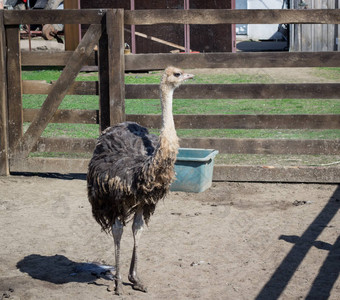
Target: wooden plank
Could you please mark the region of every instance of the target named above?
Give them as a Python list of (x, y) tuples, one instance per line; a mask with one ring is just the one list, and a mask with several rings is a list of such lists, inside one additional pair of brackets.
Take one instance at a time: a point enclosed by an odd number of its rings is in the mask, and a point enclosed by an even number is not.
[(7, 106), (7, 89), (6, 52), (6, 40), (4, 22), (3, 10), (0, 10), (0, 176), (4, 176), (9, 175), (9, 162), (8, 158), (9, 154), (8, 147), (8, 129)]
[[(183, 85), (174, 91), (174, 98), (177, 99), (285, 99), (290, 98), (309, 99), (313, 98), (324, 99), (340, 99), (340, 83), (328, 83), (324, 84), (316, 83), (309, 84), (301, 83), (298, 84), (191, 84)], [(155, 84), (136, 84), (134, 85), (126, 85), (126, 99), (159, 99), (159, 85)]]
[[(136, 31), (134, 32), (135, 36), (142, 37), (142, 38), (150, 40), (161, 44), (169, 46), (173, 48), (185, 51), (186, 49), (186, 48), (182, 46), (165, 40), (152, 36), (139, 32)], [(131, 35), (131, 30), (130, 30), (126, 28), (125, 27), (124, 31), (130, 33)]]
[(340, 168), (334, 167), (281, 167), (259, 166), (244, 166), (222, 165), (217, 165), (214, 167), (213, 178), (214, 181), (238, 181), (261, 182), (283, 182), (306, 183), (340, 183)]
[[(332, 167), (282, 167), (254, 166), (214, 165), (213, 180), (216, 181), (240, 181), (263, 182), (289, 182), (322, 183), (340, 183), (340, 168)], [(64, 174), (69, 173), (87, 173), (89, 159), (36, 158), (12, 160), (10, 162), (11, 171), (15, 172), (52, 173), (60, 173)]]
[(22, 172), (45, 173), (59, 173), (63, 174), (70, 173), (87, 173), (88, 164), (90, 159), (75, 159), (53, 158), (29, 158), (31, 157), (12, 160), (14, 159), (10, 159), (10, 164), (11, 172)]
[[(65, 44), (65, 50), (71, 50), (71, 51), (75, 50), (79, 43), (80, 37), (80, 32), (78, 31), (82, 30), (78, 24), (65, 24), (64, 28)], [(79, 9), (80, 3), (80, 1), (76, 0), (65, 0), (64, 3), (64, 9)]]
[(108, 36), (106, 27), (106, 23), (101, 26), (103, 26), (103, 30), (101, 38), (99, 39), (98, 64), (99, 89), (99, 119), (100, 131), (104, 130), (110, 126), (110, 82), (109, 57)]
[(83, 62), (92, 52), (94, 47), (98, 41), (102, 31), (101, 25), (91, 25), (76, 49), (64, 70), (50, 92), (38, 113), (18, 145), (22, 156), (27, 156), (53, 116), (66, 94), (69, 87), (75, 79), (83, 64)]
[[(340, 129), (340, 115), (325, 114), (323, 115), (174, 115), (175, 124), (177, 129)], [(134, 121), (148, 128), (161, 128), (161, 115), (126, 115), (127, 121)]]
[(131, 54), (125, 56), (126, 66), (126, 70), (130, 71), (153, 70), (158, 70), (165, 69), (167, 66), (172, 65), (185, 69), (206, 68), (260, 68), (283, 67), (287, 68), (294, 67), (340, 67), (340, 53), (338, 52), (273, 52), (238, 52), (236, 53), (217, 53), (179, 54), (166, 53), (156, 54)]
[(23, 80), (22, 82), (22, 86), (23, 94), (47, 94), (51, 91), (52, 87), (52, 83), (48, 83), (44, 80)]
[[(127, 71), (159, 70), (165, 68), (169, 65), (175, 65), (179, 67), (188, 69), (201, 68), (245, 68), (284, 67), (288, 68), (293, 67), (340, 67), (340, 52), (249, 52), (239, 52), (235, 53), (211, 53), (183, 54), (162, 53), (156, 54), (133, 54), (125, 55), (125, 67)], [(26, 51), (22, 51), (22, 66), (64, 66), (72, 55), (72, 51), (59, 52), (53, 51), (36, 51), (32, 52)], [(94, 52), (85, 63), (85, 65), (94, 66), (97, 64)]]
[[(174, 99), (267, 99), (285, 99), (289, 98), (306, 99), (310, 99), (314, 98), (321, 99), (339, 99), (340, 91), (340, 83), (316, 83), (306, 84), (302, 83), (300, 84), (193, 84), (183, 85), (176, 90), (174, 94)], [(125, 87), (125, 99), (159, 99), (159, 84), (127, 84)], [(99, 85), (97, 81), (77, 81), (72, 84), (67, 93), (77, 95), (98, 95)], [(51, 89), (53, 84), (45, 81), (29, 81), (25, 80), (22, 82), (24, 94), (48, 94)]]
[(43, 152), (61, 152), (82, 153), (93, 153), (96, 143), (97, 139), (74, 138), (39, 138), (38, 142), (32, 151)]
[(43, 14), (39, 9), (35, 10), (4, 10), (4, 19), (5, 25), (32, 24), (101, 24), (103, 16), (105, 15), (106, 11), (105, 9), (96, 9), (76, 10), (72, 9), (56, 10), (45, 10)]
[(319, 9), (297, 10), (292, 9), (288, 10), (276, 9), (255, 9), (241, 10), (219, 9), (192, 9), (188, 10), (172, 9), (155, 9), (151, 10), (143, 10), (125, 11), (125, 25), (141, 25), (164, 24), (168, 23), (177, 24), (235, 24), (239, 23), (244, 24), (295, 24), (300, 23), (313, 24), (340, 24), (340, 11), (337, 9), (329, 9), (325, 10)]
[[(180, 138), (180, 146), (183, 148), (196, 148), (215, 149), (219, 151), (219, 153), (238, 154), (265, 154), (280, 155), (284, 154), (305, 155), (338, 155), (340, 152), (340, 145), (339, 140), (297, 140), (285, 139), (281, 140), (275, 139), (257, 139), (213, 138)], [(76, 138), (39, 138), (37, 145), (33, 149), (34, 151), (43, 152), (61, 152), (84, 153), (92, 153), (95, 147), (96, 139)]]
[(301, 51), (311, 51), (311, 52), (315, 51), (313, 47), (314, 46), (313, 39), (314, 25), (310, 24), (303, 24), (301, 27)]
[(110, 81), (109, 85), (110, 103), (110, 125), (112, 125), (125, 121), (125, 70), (124, 47), (124, 10), (119, 9), (114, 11), (112, 10), (108, 11), (106, 16), (108, 39), (108, 49), (109, 71), (109, 75)]
[[(51, 123), (60, 123), (81, 124), (98, 124), (99, 120), (98, 114), (99, 114), (97, 110), (77, 110), (57, 110), (53, 116), (50, 120)], [(32, 122), (36, 119), (39, 114), (39, 109), (24, 109), (23, 112), (24, 122)]]
[[(74, 51), (26, 51), (22, 50), (22, 66), (65, 66), (72, 55)], [(84, 61), (84, 65), (93, 66), (97, 64), (95, 55), (94, 51), (88, 58), (88, 59)]]
[(219, 150), (219, 153), (248, 154), (270, 154), (279, 155), (283, 154), (306, 155), (338, 155), (340, 152), (340, 144), (339, 140), (307, 140), (277, 139), (239, 139), (217, 138), (182, 138), (180, 141), (180, 146), (184, 148), (202, 148)]
[[(146, 25), (172, 23), (173, 24), (232, 24), (236, 23), (253, 24), (277, 24), (279, 23), (292, 24), (304, 23), (309, 24), (340, 24), (340, 13), (338, 9), (331, 9), (323, 10), (319, 9), (299, 10), (263, 9), (249, 10), (209, 9), (192, 9), (188, 10), (168, 9), (154, 9), (152, 10), (145, 10), (125, 11), (124, 16), (125, 25)], [(26, 24), (47, 24), (51, 23), (74, 24), (100, 24), (107, 10), (103, 9), (69, 10), (65, 9), (56, 11), (52, 10), (48, 10), (43, 14), (38, 10), (28, 10), (24, 11), (14, 10), (6, 10), (4, 16), (5, 25)]]
[(6, 26), (5, 29), (6, 33), (7, 55), (7, 70), (11, 70), (7, 74), (7, 88), (8, 110), (8, 118), (9, 146), (11, 155), (15, 155), (15, 145), (22, 136), (23, 134), (23, 123), (22, 100), (21, 63), (20, 45), (19, 32), (19, 26)]

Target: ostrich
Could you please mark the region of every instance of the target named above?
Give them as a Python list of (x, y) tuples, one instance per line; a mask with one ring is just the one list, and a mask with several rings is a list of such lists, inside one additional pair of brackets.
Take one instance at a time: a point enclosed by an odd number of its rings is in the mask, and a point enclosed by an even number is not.
[(162, 127), (159, 137), (149, 133), (147, 129), (133, 122), (125, 122), (108, 128), (103, 131), (98, 140), (88, 168), (87, 181), (88, 199), (92, 206), (92, 212), (95, 219), (106, 233), (112, 232), (115, 248), (115, 262), (116, 266), (115, 283), (115, 293), (119, 295), (122, 291), (122, 284), (120, 270), (120, 242), (124, 225), (133, 218), (132, 230), (134, 239), (134, 244), (128, 279), (132, 284), (134, 289), (146, 292), (146, 288), (137, 275), (137, 251), (140, 238), (145, 222), (146, 226), (155, 209), (157, 202), (166, 195), (175, 176), (174, 165), (179, 145), (175, 129), (172, 111), (173, 91), (183, 82), (194, 75), (185, 73), (180, 69), (173, 67), (167, 67), (163, 73), (160, 86), (160, 90), (162, 113)]

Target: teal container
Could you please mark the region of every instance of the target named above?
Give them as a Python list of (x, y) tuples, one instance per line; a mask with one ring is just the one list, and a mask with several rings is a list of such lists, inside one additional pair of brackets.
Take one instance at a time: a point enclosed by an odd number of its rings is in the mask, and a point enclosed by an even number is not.
[(192, 192), (196, 193), (204, 191), (210, 187), (212, 183), (212, 179), (214, 163), (214, 159), (218, 152), (217, 150), (209, 149), (181, 148), (180, 148), (177, 156), (175, 165), (176, 179), (172, 184), (170, 188), (171, 191), (175, 191)]

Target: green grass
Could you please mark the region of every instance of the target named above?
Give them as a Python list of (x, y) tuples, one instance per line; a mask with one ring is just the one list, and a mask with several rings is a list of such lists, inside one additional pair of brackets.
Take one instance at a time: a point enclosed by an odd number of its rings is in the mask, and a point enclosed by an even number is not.
[[(173, 108), (174, 114), (336, 114), (340, 113), (340, 101), (332, 99), (330, 100), (325, 99), (321, 100), (317, 99), (295, 99), (263, 100), (237, 99), (199, 99), (195, 100), (187, 99), (175, 99), (174, 101)], [(126, 99), (126, 114), (161, 114), (161, 108), (159, 100), (155, 99), (150, 100), (146, 99)]]
[(327, 79), (336, 80), (340, 80), (340, 67), (328, 68), (322, 68), (324, 67), (320, 68), (322, 67), (316, 69), (316, 74), (319, 78), (320, 77)]
[(23, 70), (22, 73), (22, 80), (46, 80), (47, 82), (55, 80), (57, 80), (62, 72), (62, 68), (56, 67), (50, 67), (47, 69)]
[[(340, 130), (333, 130), (329, 129), (325, 130), (283, 130), (261, 129), (210, 129), (212, 130), (204, 129), (178, 129), (177, 133), (180, 138), (252, 138), (275, 139), (339, 139), (340, 135)], [(99, 134), (99, 125), (93, 124), (67, 124), (49, 123), (42, 135), (44, 137), (60, 137), (83, 138), (97, 138)], [(153, 129), (149, 131), (154, 134), (159, 134), (159, 129)], [(24, 123), (24, 131), (28, 129), (29, 123)]]
[[(95, 110), (99, 108), (98, 96), (84, 95), (66, 95), (58, 109), (74, 109)], [(23, 97), (23, 107), (28, 108), (35, 109), (40, 108), (46, 98), (46, 95), (28, 95), (24, 94)]]
[[(340, 105), (339, 100), (330, 99), (332, 100), (304, 99), (258, 100), (240, 99), (201, 99), (197, 100), (185, 99), (175, 99), (173, 107), (174, 114), (340, 114)], [(126, 114), (160, 114), (161, 110), (160, 101), (156, 99), (126, 99)], [(99, 105), (97, 96), (85, 95), (66, 95), (59, 108), (62, 109), (80, 109), (93, 110), (98, 109)], [(45, 95), (23, 95), (23, 104), (24, 108), (40, 108), (46, 97)]]
[[(188, 81), (188, 84), (213, 83), (217, 84), (226, 83), (264, 83), (268, 82), (269, 78), (266, 74), (253, 75), (243, 74), (231, 75), (225, 74), (217, 75), (213, 74), (211, 75), (201, 74), (195, 75), (194, 80)], [(22, 71), (22, 80), (44, 80), (48, 82), (57, 80), (61, 74), (62, 70), (58, 68), (45, 70), (27, 71)], [(130, 73), (125, 76), (125, 84), (157, 84), (160, 82), (161, 74), (160, 72), (152, 72), (150, 73), (142, 73), (136, 74)], [(89, 73), (80, 73), (75, 80), (80, 81), (93, 81), (98, 80), (98, 72), (91, 72)]]
[[(83, 138), (97, 138), (99, 134), (99, 125), (95, 124), (71, 124), (61, 123), (63, 124), (55, 123), (50, 123), (46, 128), (41, 136), (46, 137), (60, 137)], [(29, 124), (30, 123), (24, 123), (24, 130), (28, 128)]]
[[(175, 99), (174, 104), (174, 114), (340, 114), (340, 100), (303, 99), (254, 100), (250, 99), (231, 99), (205, 100)], [(227, 137), (234, 138), (273, 138), (280, 139), (284, 138), (293, 139), (336, 139), (340, 137), (340, 130), (248, 130), (236, 129), (200, 130), (181, 129), (177, 130), (179, 137), (212, 137), (223, 138)], [(44, 137), (64, 136), (78, 138), (96, 138), (99, 133), (99, 126), (91, 124), (49, 124), (43, 133)], [(252, 75), (245, 74), (227, 75), (217, 75), (197, 74), (194, 79), (187, 84), (204, 83), (270, 83), (270, 79), (266, 74)], [(126, 99), (126, 114), (161, 114), (160, 100), (141, 99)], [(95, 110), (99, 108), (98, 96), (67, 95), (60, 105), (59, 109), (78, 109)], [(46, 70), (22, 71), (22, 80), (45, 80), (49, 82), (58, 79), (62, 71), (59, 67)], [(160, 71), (143, 74), (127, 74), (124, 81), (128, 84), (158, 84), (161, 76)], [(23, 108), (40, 108), (47, 95), (23, 95)], [(316, 68), (315, 72), (322, 78), (340, 79), (340, 68)], [(99, 80), (96, 72), (79, 74), (76, 80)], [(28, 128), (29, 124), (25, 123), (24, 130)], [(157, 129), (152, 131), (158, 133)]]

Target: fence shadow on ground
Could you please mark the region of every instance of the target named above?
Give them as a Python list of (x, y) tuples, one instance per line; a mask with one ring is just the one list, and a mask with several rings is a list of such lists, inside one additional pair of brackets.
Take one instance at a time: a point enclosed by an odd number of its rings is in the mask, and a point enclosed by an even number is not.
[(278, 299), (284, 290), (302, 262), (310, 249), (314, 246), (323, 250), (329, 251), (328, 255), (321, 267), (318, 274), (314, 280), (306, 299), (328, 299), (334, 284), (339, 276), (340, 266), (338, 261), (340, 254), (340, 239), (339, 237), (333, 245), (317, 240), (318, 237), (328, 225), (332, 219), (337, 213), (340, 207), (340, 185), (336, 190), (320, 213), (301, 236), (302, 237), (281, 235), (279, 239), (295, 244), (290, 251), (257, 296), (256, 300)]
[(39, 173), (21, 172), (14, 172), (10, 174), (13, 176), (21, 176), (30, 177), (35, 176), (43, 178), (48, 178), (64, 180), (86, 180), (86, 174), (84, 173), (69, 173), (65, 174), (61, 173)]

